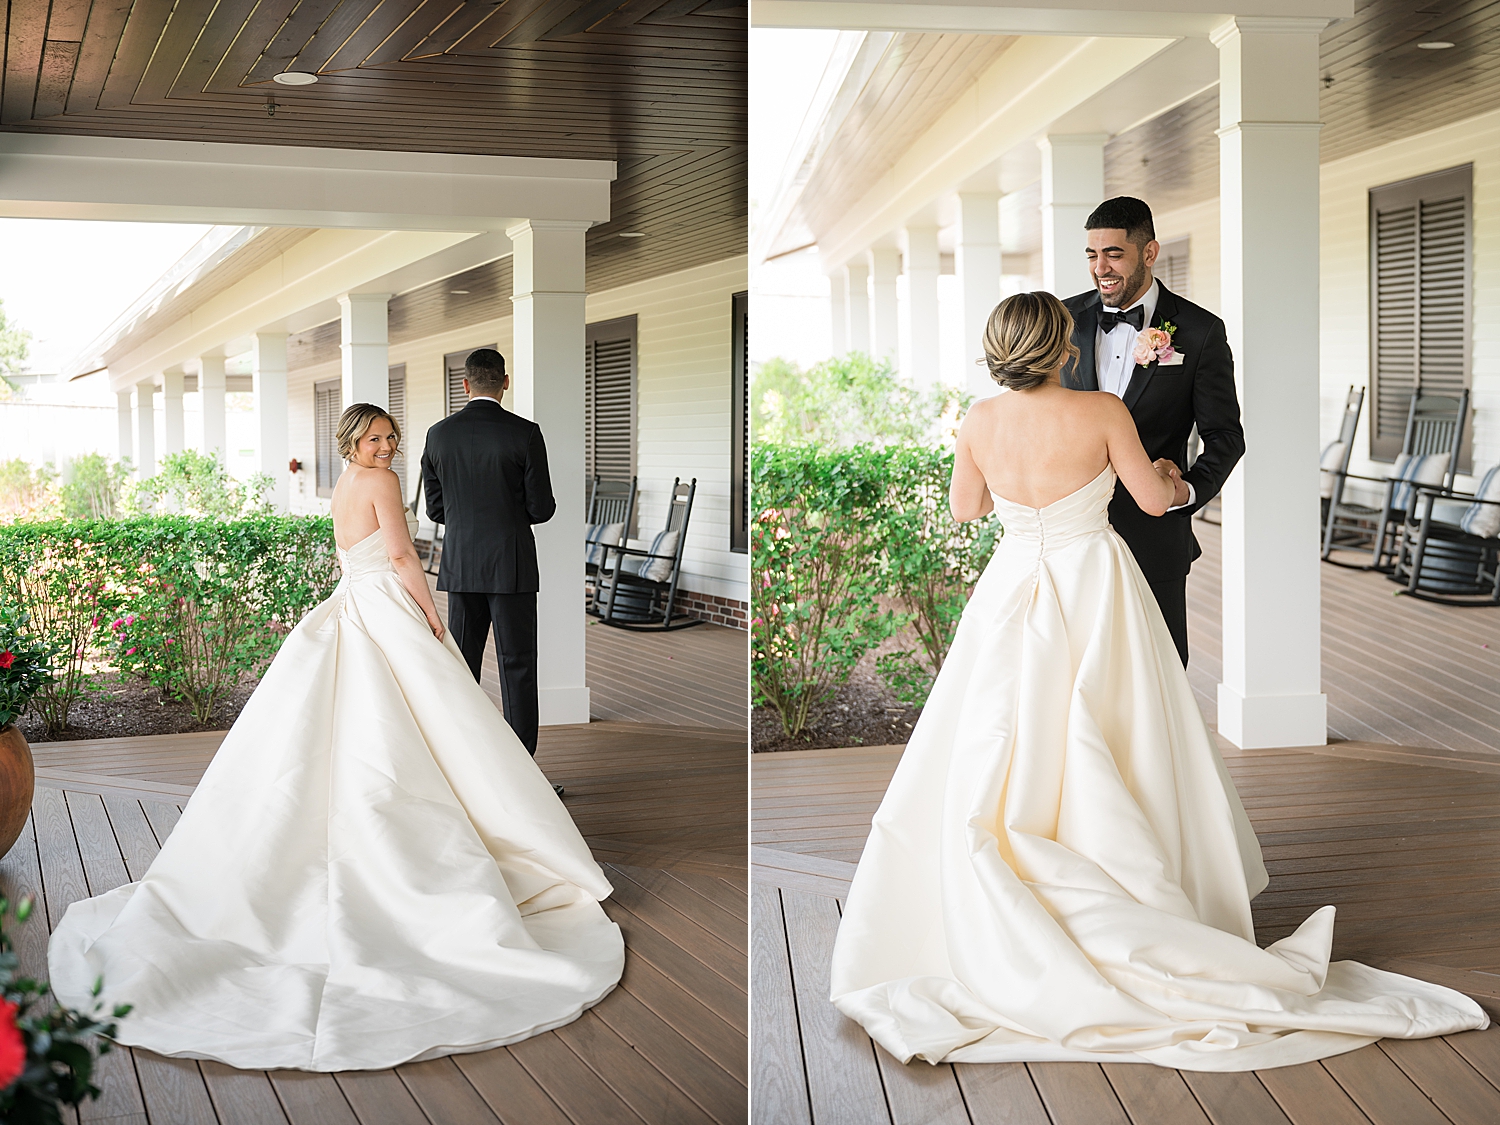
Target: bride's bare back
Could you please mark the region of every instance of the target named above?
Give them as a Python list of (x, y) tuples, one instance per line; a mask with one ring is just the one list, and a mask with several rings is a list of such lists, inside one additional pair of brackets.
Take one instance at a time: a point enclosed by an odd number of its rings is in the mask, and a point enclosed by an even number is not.
[(955, 519), (976, 519), (994, 509), (990, 493), (1031, 508), (1045, 508), (1090, 483), (1112, 463), (1121, 483), (1146, 513), (1158, 516), (1169, 510), (1175, 491), (1175, 482), (1164, 462), (1154, 466), (1142, 446), (1132, 416), (1117, 396), (1104, 392), (1071, 391), (1060, 386), (1055, 375), (1046, 383), (1028, 390), (1009, 390), (973, 405), (959, 430), (950, 500)]

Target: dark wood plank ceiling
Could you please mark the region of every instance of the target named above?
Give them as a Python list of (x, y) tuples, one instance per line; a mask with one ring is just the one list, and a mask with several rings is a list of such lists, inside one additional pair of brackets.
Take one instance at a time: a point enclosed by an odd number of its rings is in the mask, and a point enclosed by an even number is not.
[[(1321, 158), (1326, 162), (1500, 108), (1500, 0), (1357, 0), (1355, 16), (1331, 27), (1322, 35)], [(1110, 194), (1135, 194), (1162, 211), (1218, 197), (1218, 90), (1211, 90), (1111, 141), (1106, 150), (1106, 186)], [(1451, 41), (1452, 50), (1423, 50), (1418, 42)]]
[[(588, 285), (593, 292), (744, 252), (746, 245), (746, 75), (747, 3), (743, 0), (193, 0), (10, 0), (0, 12), (5, 48), (0, 83), (0, 130), (494, 155), (611, 159), (619, 161), (610, 221), (588, 235)], [(272, 82), (273, 75), (289, 70), (318, 74), (316, 85), (289, 88)]]

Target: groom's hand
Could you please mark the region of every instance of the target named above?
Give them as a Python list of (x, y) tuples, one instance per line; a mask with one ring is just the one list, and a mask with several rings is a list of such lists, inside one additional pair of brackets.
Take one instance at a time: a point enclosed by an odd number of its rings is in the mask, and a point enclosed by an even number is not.
[(1182, 479), (1180, 470), (1172, 460), (1165, 458), (1161, 458), (1153, 463), (1153, 467), (1161, 474), (1170, 478), (1174, 484), (1174, 496), (1171, 507), (1178, 507), (1188, 503), (1191, 498), (1191, 494), (1188, 484)]

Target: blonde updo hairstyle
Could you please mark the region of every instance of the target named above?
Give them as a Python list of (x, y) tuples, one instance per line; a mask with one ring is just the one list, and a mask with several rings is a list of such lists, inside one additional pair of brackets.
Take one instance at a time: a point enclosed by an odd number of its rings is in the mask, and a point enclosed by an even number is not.
[(1067, 308), (1051, 293), (1039, 291), (1015, 294), (1002, 301), (991, 314), (987, 323), (983, 341), (987, 365), (992, 378), (1001, 386), (1013, 390), (1029, 390), (1041, 385), (1064, 364), (1080, 354), (1071, 341), (1074, 322)]
[(382, 418), (390, 422), (396, 436), (398, 451), (400, 446), (401, 432), (399, 425), (387, 410), (370, 403), (357, 403), (344, 410), (339, 419), (336, 430), (337, 449), (341, 458), (347, 462), (352, 458), (360, 442), (374, 421)]

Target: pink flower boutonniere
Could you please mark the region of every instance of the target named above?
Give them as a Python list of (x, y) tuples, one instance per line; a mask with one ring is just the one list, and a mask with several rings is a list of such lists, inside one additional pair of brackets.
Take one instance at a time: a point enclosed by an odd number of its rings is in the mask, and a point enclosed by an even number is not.
[(1164, 365), (1176, 365), (1182, 363), (1182, 356), (1173, 347), (1173, 337), (1177, 327), (1169, 322), (1164, 322), (1160, 327), (1147, 327), (1139, 332), (1133, 355), (1134, 362), (1141, 365), (1157, 363)]

